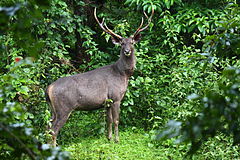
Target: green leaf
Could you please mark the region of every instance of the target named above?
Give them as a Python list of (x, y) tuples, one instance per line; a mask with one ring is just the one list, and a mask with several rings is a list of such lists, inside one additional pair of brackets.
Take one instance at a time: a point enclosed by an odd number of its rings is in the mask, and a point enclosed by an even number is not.
[(167, 9), (170, 9), (171, 3), (169, 0), (164, 0), (165, 6), (166, 4)]
[(72, 27), (68, 27), (68, 30), (71, 34), (73, 32), (73, 28)]
[(203, 24), (198, 24), (198, 26), (197, 26), (199, 31), (202, 33), (204, 32)]
[(196, 27), (196, 24), (194, 24), (189, 27), (188, 28), (188, 33), (192, 32)]
[(29, 89), (27, 86), (21, 86), (21, 89), (20, 87), (19, 92), (23, 94), (28, 95)]
[(177, 31), (179, 34), (181, 31), (181, 27), (183, 26), (179, 25), (178, 24), (176, 32)]
[(52, 28), (56, 28), (56, 24), (55, 23), (51, 23), (50, 25)]

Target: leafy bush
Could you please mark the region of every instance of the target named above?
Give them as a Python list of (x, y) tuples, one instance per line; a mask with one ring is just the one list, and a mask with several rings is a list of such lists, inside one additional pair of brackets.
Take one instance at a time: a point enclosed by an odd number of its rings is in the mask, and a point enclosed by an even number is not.
[[(214, 97), (223, 98), (230, 89), (221, 86), (229, 87), (235, 82), (222, 75), (222, 71), (230, 66), (239, 67), (239, 7), (237, 1), (225, 0), (220, 1), (204, 0), (193, 1), (183, 0), (154, 0), (98, 1), (91, 2), (87, 0), (79, 1), (63, 1), (59, 0), (47, 1), (13, 1), (1, 1), (0, 6), (8, 6), (0, 8), (0, 52), (2, 56), (0, 66), (0, 87), (5, 96), (1, 100), (3, 109), (14, 103), (10, 108), (22, 108), (19, 114), (22, 118), (13, 116), (11, 123), (25, 123), (19, 131), (24, 132), (24, 128), (33, 128), (30, 143), (35, 138), (38, 142), (32, 144), (46, 143), (46, 127), (50, 121), (50, 112), (45, 99), (45, 88), (52, 82), (61, 77), (83, 72), (108, 64), (114, 63), (118, 58), (120, 48), (116, 47), (109, 41), (110, 37), (102, 32), (96, 24), (92, 13), (93, 7), (97, 6), (100, 19), (106, 17), (108, 26), (121, 35), (126, 36), (137, 28), (143, 15), (142, 10), (149, 14), (154, 7), (155, 13), (148, 31), (144, 31), (142, 40), (136, 47), (137, 65), (134, 74), (130, 79), (128, 91), (122, 103), (120, 126), (135, 128), (143, 128), (147, 130), (157, 130), (170, 120), (175, 119), (169, 125), (175, 127), (177, 133), (171, 136), (182, 134), (184, 130), (177, 127), (184, 126), (186, 130), (185, 135), (192, 135), (187, 130), (195, 125), (183, 125), (185, 121), (194, 124), (191, 119), (198, 119), (201, 112), (207, 112), (203, 106), (202, 98), (207, 96), (209, 100), (214, 99), (209, 108), (218, 103)], [(85, 134), (97, 135), (104, 132), (104, 124), (102, 116), (104, 111), (100, 110), (93, 113), (80, 112), (73, 116), (70, 122), (62, 133), (63, 137), (59, 136), (62, 144), (77, 134), (72, 132), (75, 127), (87, 128)], [(13, 151), (4, 145), (8, 143), (2, 141), (0, 145), (12, 156)], [(194, 135), (198, 141), (204, 134), (200, 130), (198, 134)], [(85, 117), (90, 124), (81, 122), (79, 117)], [(43, 153), (30, 147), (38, 156)], [(188, 98), (195, 99), (197, 96), (199, 100), (189, 100)], [(207, 125), (208, 122), (201, 122), (202, 125)], [(224, 128), (217, 128), (216, 133)], [(192, 140), (185, 138), (188, 142)], [(217, 123), (222, 124), (222, 120)], [(174, 123), (179, 121), (183, 123)]]
[[(220, 133), (226, 134), (227, 136), (232, 135), (233, 139), (233, 144), (240, 144), (239, 130), (240, 126), (239, 125), (239, 94), (240, 89), (239, 86), (240, 75), (239, 66), (239, 62), (235, 60), (239, 53), (239, 42), (238, 38), (240, 22), (239, 24), (239, 9), (238, 5), (231, 5), (233, 4), (227, 6), (227, 10), (234, 14), (229, 17), (235, 17), (228, 19), (229, 15), (222, 17), (226, 22), (219, 21), (217, 31), (221, 29), (221, 32), (217, 32), (213, 35), (207, 36), (203, 48), (207, 55), (215, 59), (230, 58), (230, 63), (228, 66), (224, 66), (217, 63), (214, 65), (222, 70), (222, 74), (216, 84), (216, 88), (210, 88), (205, 91), (203, 95), (199, 95), (195, 93), (189, 96), (189, 98), (194, 100), (200, 102), (201, 106), (201, 110), (193, 116), (189, 116), (185, 121), (181, 122), (173, 121), (169, 121), (166, 130), (161, 132), (157, 137), (162, 139), (175, 137), (180, 135), (180, 138), (176, 140), (179, 142), (191, 142), (191, 148), (190, 153), (194, 153), (198, 150), (202, 143), (209, 139), (209, 137), (213, 137)], [(233, 66), (229, 67), (231, 63)], [(232, 16), (235, 14), (237, 16)]]
[[(5, 158), (3, 159), (8, 159), (12, 157), (28, 157), (32, 159), (45, 159), (49, 158), (56, 159), (68, 159), (69, 156), (67, 152), (62, 152), (59, 147), (57, 148), (53, 148), (47, 144), (42, 144), (37, 138), (39, 135), (36, 129), (34, 129), (30, 120), (34, 117), (31, 113), (27, 111), (26, 107), (17, 102), (12, 101), (8, 100), (9, 96), (13, 98), (16, 96), (13, 91), (14, 87), (18, 92), (16, 93), (23, 96), (28, 96), (29, 90), (27, 86), (17, 86), (18, 82), (25, 82), (20, 78), (19, 74), (9, 74), (1, 76), (1, 84), (5, 85), (0, 87), (0, 137), (1, 139), (0, 144), (0, 148), (1, 152), (0, 157)], [(14, 68), (15, 70), (19, 67), (17, 63)], [(22, 65), (26, 65), (27, 64), (21, 61)], [(9, 81), (11, 83), (5, 83)]]

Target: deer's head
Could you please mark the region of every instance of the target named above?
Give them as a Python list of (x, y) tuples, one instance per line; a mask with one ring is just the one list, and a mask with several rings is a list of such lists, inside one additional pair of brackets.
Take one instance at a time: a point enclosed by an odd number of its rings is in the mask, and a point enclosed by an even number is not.
[(152, 17), (154, 13), (154, 11), (152, 8), (152, 13), (150, 17), (147, 16), (145, 12), (144, 13), (145, 17), (148, 19), (148, 23), (145, 27), (141, 27), (143, 26), (144, 19), (142, 16), (142, 20), (140, 25), (133, 35), (127, 38), (123, 38), (123, 37), (115, 33), (107, 27), (106, 23), (104, 23), (104, 17), (101, 23), (100, 22), (97, 17), (96, 14), (96, 7), (94, 10), (94, 16), (97, 22), (104, 32), (105, 32), (111, 35), (112, 42), (115, 44), (117, 44), (121, 45), (121, 54), (125, 55), (127, 57), (131, 56), (133, 54), (134, 50), (134, 44), (135, 44), (140, 41), (141, 37), (141, 36), (140, 32), (148, 28), (149, 25), (151, 21)]

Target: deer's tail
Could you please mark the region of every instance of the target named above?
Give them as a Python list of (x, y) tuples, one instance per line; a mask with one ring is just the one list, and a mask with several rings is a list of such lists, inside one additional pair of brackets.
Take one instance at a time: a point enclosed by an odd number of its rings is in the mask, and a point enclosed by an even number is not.
[(49, 104), (51, 111), (52, 117), (51, 118), (51, 122), (54, 122), (56, 118), (56, 110), (55, 110), (53, 97), (52, 94), (53, 96), (52, 91), (53, 85), (49, 85), (46, 90), (45, 93), (46, 100)]
[(48, 92), (48, 88), (50, 87), (47, 87), (46, 91), (45, 89), (45, 98), (48, 103), (50, 103), (50, 100), (51, 102)]

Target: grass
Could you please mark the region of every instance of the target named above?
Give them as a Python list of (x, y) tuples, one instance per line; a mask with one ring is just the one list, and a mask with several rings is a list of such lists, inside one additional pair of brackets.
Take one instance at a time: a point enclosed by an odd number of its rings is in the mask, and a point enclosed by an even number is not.
[(81, 138), (74, 139), (75, 143), (64, 145), (64, 148), (72, 153), (72, 158), (75, 159), (94, 159), (92, 160), (99, 159), (137, 159), (141, 160), (152, 159), (160, 159), (161, 157), (160, 153), (157, 149), (153, 147), (149, 147), (149, 140), (148, 136), (138, 133), (122, 132), (121, 135), (121, 142), (119, 143), (109, 142), (103, 135), (99, 137), (94, 138), (94, 137)]
[(65, 125), (62, 130), (58, 138), (58, 143), (62, 146), (64, 150), (71, 152), (71, 158), (75, 160), (144, 160), (166, 160), (171, 159), (175, 160), (190, 159), (198, 160), (213, 159), (227, 160), (232, 159), (240, 159), (239, 155), (240, 151), (239, 147), (231, 145), (232, 141), (231, 137), (225, 137), (220, 135), (207, 141), (201, 148), (194, 156), (190, 158), (185, 156), (188, 150), (190, 145), (183, 144), (179, 145), (175, 144), (173, 140), (167, 140), (163, 142), (159, 142), (151, 140), (151, 136), (147, 132), (140, 129), (134, 128), (136, 127), (120, 128), (120, 143), (115, 143), (112, 141), (108, 141), (103, 133), (104, 123), (104, 118), (95, 115), (102, 115), (95, 112), (89, 114), (79, 113), (74, 113), (69, 120)]

